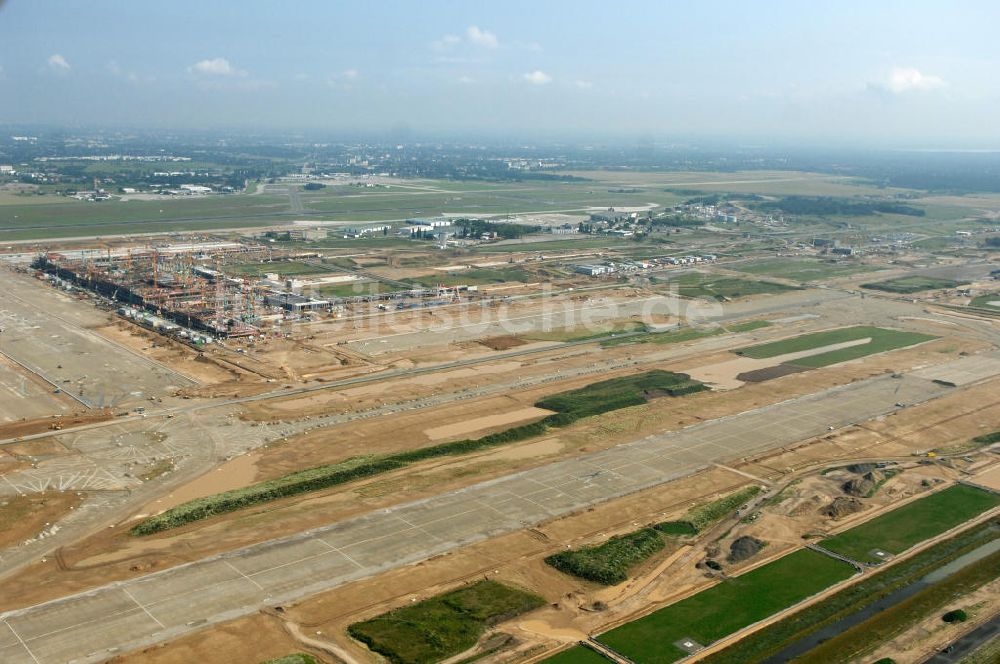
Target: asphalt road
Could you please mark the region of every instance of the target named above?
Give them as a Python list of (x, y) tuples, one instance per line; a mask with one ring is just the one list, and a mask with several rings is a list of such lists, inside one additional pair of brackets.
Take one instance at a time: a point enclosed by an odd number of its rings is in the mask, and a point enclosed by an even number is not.
[(210, 623), (229, 620), (273, 604), (291, 601), (387, 570), (409, 564), (476, 541), (525, 528), (596, 504), (668, 482), (710, 465), (755, 455), (820, 435), (828, 431), (896, 411), (896, 402), (919, 403), (947, 393), (950, 389), (923, 377), (885, 375), (664, 434), (659, 434), (590, 455), (557, 462), (420, 501), (403, 504), (287, 538), (256, 545), (172, 569), (95, 589), (86, 593), (0, 615), (0, 660), (6, 664), (99, 661), (117, 652), (176, 637)]

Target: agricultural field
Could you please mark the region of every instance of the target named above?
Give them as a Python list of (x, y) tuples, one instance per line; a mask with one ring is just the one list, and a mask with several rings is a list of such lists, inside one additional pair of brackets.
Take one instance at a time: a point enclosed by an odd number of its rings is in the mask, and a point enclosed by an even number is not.
[(755, 280), (726, 277), (697, 272), (693, 272), (665, 279), (656, 278), (656, 282), (664, 282), (669, 290), (685, 297), (696, 298), (706, 298), (720, 300), (728, 300), (755, 295), (762, 295), (780, 293), (798, 289), (795, 287), (771, 281)]
[(733, 644), (705, 658), (706, 664), (740, 664), (763, 661), (788, 647), (812, 636), (818, 630), (834, 621), (861, 611), (888, 595), (915, 582), (959, 557), (994, 540), (1000, 535), (993, 524), (984, 524), (966, 530), (911, 557), (868, 575), (830, 596), (762, 629), (756, 631)]
[(923, 541), (934, 537), (999, 505), (1000, 496), (968, 485), (956, 484), (948, 488), (907, 504), (855, 527), (820, 542), (821, 547), (861, 562), (875, 564), (883, 561), (884, 557), (876, 555), (875, 551), (883, 551), (891, 555), (897, 555)]
[(666, 664), (684, 658), (688, 653), (676, 644), (683, 639), (692, 639), (703, 647), (765, 618), (852, 576), (854, 571), (849, 565), (814, 551), (801, 549), (737, 577), (728, 578), (706, 590), (600, 635), (598, 640), (640, 664)]
[(760, 260), (734, 265), (732, 269), (757, 275), (763, 275), (804, 282), (819, 281), (882, 269), (877, 266), (863, 264), (852, 261), (790, 258)]
[(395, 664), (431, 664), (464, 651), (474, 646), (486, 629), (498, 623), (543, 606), (546, 601), (540, 597), (490, 580), (486, 580), (414, 604), (397, 609), (368, 620), (350, 625), (349, 634)]
[(857, 326), (801, 335), (796, 337), (735, 350), (740, 355), (756, 359), (764, 359), (793, 353), (797, 353), (860, 340), (869, 339), (867, 342), (800, 358), (790, 361), (794, 365), (809, 368), (817, 368), (921, 343), (937, 338), (930, 335), (869, 326)]
[(899, 294), (909, 294), (931, 290), (955, 288), (960, 286), (964, 283), (947, 279), (914, 275), (895, 278), (879, 282), (866, 283), (862, 284), (863, 288)]

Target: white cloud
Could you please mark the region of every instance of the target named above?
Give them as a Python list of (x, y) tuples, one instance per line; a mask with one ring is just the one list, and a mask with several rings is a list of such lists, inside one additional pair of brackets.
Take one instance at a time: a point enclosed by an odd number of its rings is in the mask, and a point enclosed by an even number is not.
[(588, 90), (593, 88), (593, 83), (586, 80), (581, 79), (574, 81), (573, 85), (577, 88), (583, 90)]
[(358, 69), (348, 69), (341, 73), (341, 77), (348, 80), (353, 80), (358, 78), (359, 74)]
[(524, 74), (522, 78), (527, 82), (534, 85), (544, 85), (549, 83), (552, 81), (552, 77), (544, 71), (539, 70), (535, 70)]
[(357, 69), (351, 68), (338, 73), (332, 73), (328, 75), (326, 80), (327, 84), (333, 87), (339, 87), (349, 88), (351, 82), (356, 80), (360, 77), (360, 73)]
[(458, 44), (461, 40), (461, 38), (455, 35), (449, 34), (445, 34), (442, 38), (431, 43), (432, 50), (440, 51), (444, 51)]
[(71, 67), (65, 57), (60, 54), (51, 54), (47, 60), (47, 63), (50, 69), (58, 73), (67, 73), (70, 71)]
[(892, 92), (897, 94), (912, 91), (926, 91), (945, 86), (945, 81), (937, 76), (923, 73), (915, 68), (905, 68), (897, 67), (891, 71), (885, 87)]
[(188, 68), (189, 71), (195, 73), (216, 76), (246, 76), (247, 72), (235, 68), (227, 59), (220, 57), (202, 60)]
[(458, 78), (458, 82), (466, 85), (473, 84), (477, 81), (475, 79), (467, 75), (463, 75)]
[(487, 30), (483, 30), (473, 24), (467, 28), (466, 35), (468, 39), (471, 43), (491, 49), (496, 49), (499, 45), (499, 41), (495, 34)]

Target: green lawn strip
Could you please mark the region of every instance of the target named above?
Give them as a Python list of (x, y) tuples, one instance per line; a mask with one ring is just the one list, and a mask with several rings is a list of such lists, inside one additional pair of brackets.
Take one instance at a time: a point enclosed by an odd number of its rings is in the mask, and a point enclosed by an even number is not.
[(542, 664), (609, 664), (610, 661), (598, 652), (582, 645), (577, 645), (542, 660)]
[(791, 353), (802, 352), (831, 345), (870, 338), (868, 343), (793, 360), (793, 364), (808, 367), (818, 367), (893, 349), (909, 346), (936, 338), (930, 335), (894, 330), (872, 326), (856, 326), (806, 334), (786, 339), (748, 347), (736, 350), (737, 354), (756, 359), (765, 359)]
[(547, 564), (562, 572), (604, 585), (613, 585), (625, 581), (631, 568), (663, 549), (664, 542), (659, 532), (652, 528), (644, 528), (634, 532), (611, 538), (600, 545), (561, 552), (544, 558)]
[(415, 285), (425, 287), (468, 285), (480, 285), (497, 283), (538, 281), (538, 278), (522, 268), (513, 267), (500, 269), (484, 268), (475, 268), (451, 272), (427, 275), (405, 279)]
[(974, 437), (972, 441), (980, 445), (987, 445), (1000, 442), (1000, 430)]
[(825, 663), (853, 661), (882, 644), (887, 643), (913, 625), (930, 615), (953, 603), (959, 598), (1000, 577), (1000, 551), (960, 570), (914, 595), (878, 613), (866, 621), (821, 644), (795, 661), (803, 663)]
[(322, 489), (396, 470), (416, 462), (439, 457), (465, 454), (539, 436), (550, 428), (567, 426), (581, 418), (645, 403), (651, 398), (666, 395), (679, 396), (707, 389), (702, 383), (682, 374), (659, 370), (652, 371), (601, 381), (578, 389), (552, 395), (534, 405), (555, 412), (539, 420), (474, 439), (460, 440), (389, 455), (354, 457), (338, 463), (307, 469), (255, 484), (186, 502), (139, 522), (129, 532), (134, 535), (148, 535), (220, 514), (298, 494)]
[(909, 294), (923, 291), (958, 287), (966, 283), (947, 279), (919, 276), (914, 275), (895, 278), (879, 282), (861, 284), (863, 288), (901, 294)]
[(905, 505), (820, 542), (821, 546), (828, 550), (862, 562), (875, 563), (881, 560), (872, 551), (877, 549), (898, 555), (920, 542), (938, 535), (1000, 504), (1000, 496), (968, 485), (957, 484)]
[(348, 627), (349, 634), (395, 664), (430, 664), (455, 655), (473, 647), (488, 627), (543, 606), (545, 602), (544, 598), (489, 580), (485, 580), (381, 615), (369, 620), (353, 624)]
[(1000, 532), (991, 524), (982, 524), (966, 530), (911, 557), (893, 564), (850, 585), (825, 599), (749, 635), (724, 649), (705, 658), (705, 664), (742, 664), (763, 661), (796, 641), (829, 624), (841, 619), (918, 580), (934, 570), (1000, 536)]
[(261, 663), (262, 664), (319, 664), (317, 660), (311, 655), (303, 653), (296, 653), (272, 659)]
[(849, 565), (814, 551), (801, 549), (737, 577), (729, 578), (706, 590), (599, 636), (599, 641), (640, 664), (666, 664), (680, 659), (687, 654), (673, 643), (689, 637), (703, 645), (707, 645), (793, 605), (840, 581), (848, 578), (855, 572)]

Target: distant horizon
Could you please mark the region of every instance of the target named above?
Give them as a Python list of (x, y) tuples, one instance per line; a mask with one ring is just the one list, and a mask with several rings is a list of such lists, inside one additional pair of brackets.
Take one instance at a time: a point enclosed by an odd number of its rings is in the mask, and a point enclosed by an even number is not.
[(828, 5), (806, 5), (788, 0), (752, 5), (729, 0), (666, 3), (634, 1), (612, 6), (597, 2), (509, 2), (502, 5), (432, 1), (418, 5), (393, 0), (366, 7), (348, 3), (300, 2), (290, 8), (252, 0), (235, 5), (182, 0), (166, 5), (91, 0), (85, 3), (8, 0), (0, 8), (0, 123), (75, 126), (142, 127), (162, 131), (215, 130), (348, 135), (496, 137), (508, 140), (560, 139), (656, 141), (682, 136), (695, 140), (778, 141), (922, 148), (1000, 146), (1000, 128), (994, 120), (1000, 100), (1000, 47), (991, 31), (1000, 21), (1000, 5), (982, 0), (949, 3), (844, 1)]

